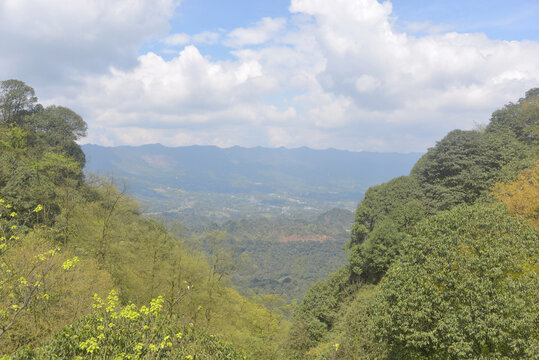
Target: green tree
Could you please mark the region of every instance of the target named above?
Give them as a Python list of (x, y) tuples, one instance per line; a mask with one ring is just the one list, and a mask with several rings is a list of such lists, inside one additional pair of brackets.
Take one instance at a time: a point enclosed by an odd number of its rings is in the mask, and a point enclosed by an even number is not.
[(10, 79), (0, 82), (0, 124), (18, 124), (22, 121), (23, 117), (39, 109), (39, 107), (36, 107), (37, 99), (35, 95), (34, 89), (19, 80)]
[[(418, 161), (409, 175), (369, 189), (357, 209), (351, 233), (349, 264), (350, 275), (344, 289), (360, 298), (367, 283), (378, 283), (377, 288), (382, 288), (381, 294), (372, 301), (378, 305), (368, 305), (372, 300), (353, 301), (347, 296), (333, 302), (332, 292), (317, 284), (312, 287), (320, 304), (332, 304), (332, 321), (329, 327), (317, 315), (322, 307), (312, 306), (312, 296), (306, 296), (292, 327), (291, 338), (301, 358), (354, 358), (377, 359), (389, 356), (396, 359), (497, 358), (537, 358), (537, 302), (534, 295), (538, 293), (537, 232), (518, 219), (511, 218), (503, 208), (480, 205), (492, 202), (492, 187), (499, 182), (493, 194), (507, 204), (511, 213), (523, 216), (534, 222), (537, 217), (535, 166), (539, 157), (539, 89), (532, 89), (515, 104), (511, 103), (494, 113), (488, 126), (472, 131), (454, 130), (442, 139)], [(334, 353), (333, 344), (341, 344), (340, 350)], [(514, 181), (520, 170), (533, 168), (524, 172)]]
[[(28, 233), (22, 231), (16, 224), (16, 215), (10, 206), (0, 199), (0, 355), (15, 350), (21, 346), (35, 344), (58, 329), (86, 314), (91, 310), (91, 295), (97, 292), (107, 291), (112, 285), (108, 274), (97, 269), (95, 262), (90, 259), (82, 261), (69, 250), (60, 250), (54, 240), (55, 232), (49, 228), (39, 227)], [(34, 211), (36, 215), (43, 210), (39, 205)]]
[(413, 200), (396, 208), (380, 221), (368, 235), (363, 243), (352, 245), (350, 250), (349, 261), (354, 277), (358, 277), (368, 283), (377, 283), (385, 274), (389, 266), (400, 253), (402, 244), (407, 238), (409, 233), (415, 224), (425, 216), (425, 211), (422, 202)]
[(516, 104), (510, 103), (503, 108), (493, 113), (491, 121), (486, 130), (488, 132), (496, 133), (509, 131), (513, 136), (519, 140), (529, 144), (533, 144), (537, 145), (539, 142), (539, 88), (533, 88), (526, 92), (525, 97), (520, 99)]
[(525, 145), (520, 143), (508, 133), (502, 133), (494, 135), (482, 133), (478, 131), (470, 131), (454, 130), (442, 139), (419, 160), (411, 172), (412, 176), (416, 177), (421, 185), (428, 200), (428, 205), (435, 210), (447, 210), (458, 204), (464, 203), (471, 204), (482, 196), (487, 194), (494, 183), (499, 180), (501, 168), (516, 158), (525, 151)]
[(75, 141), (79, 140), (87, 135), (87, 124), (78, 114), (67, 108), (53, 105), (46, 108), (44, 110), (30, 116), (27, 120), (27, 126), (30, 127), (36, 139), (34, 140), (39, 144), (37, 148), (46, 148), (51, 149), (58, 154), (62, 154), (78, 162), (82, 170), (85, 164), (85, 156), (80, 147)]
[(539, 279), (537, 275), (539, 252), (539, 232), (521, 219), (511, 217), (504, 205), (491, 206), (483, 205), (468, 206), (464, 205), (425, 219), (418, 225), (413, 237), (404, 244), (402, 254), (389, 270), (386, 279), (382, 282), (377, 304), (374, 310), (377, 336), (387, 342), (393, 359), (481, 359), (508, 358), (512, 359), (535, 358), (539, 355), (537, 324), (539, 320)]
[(378, 221), (381, 220), (397, 208), (401, 207), (412, 201), (421, 201), (423, 198), (423, 194), (419, 184), (415, 178), (408, 176), (402, 176), (383, 184), (371, 187), (366, 192), (364, 198), (356, 210), (354, 224), (352, 228), (352, 244), (359, 244), (363, 242), (367, 233), (373, 230)]
[(351, 293), (353, 289), (349, 285), (348, 281), (350, 277), (349, 271), (347, 267), (343, 267), (333, 274), (329, 275), (327, 279), (313, 284), (296, 310), (294, 314), (294, 322), (289, 335), (288, 345), (292, 354), (299, 357), (317, 345), (334, 326), (338, 319), (339, 310), (342, 304)]
[(355, 277), (371, 283), (377, 283), (385, 273), (388, 267), (399, 252), (400, 244), (406, 237), (409, 230), (425, 215), (424, 196), (417, 180), (410, 176), (404, 176), (392, 180), (388, 182), (368, 189), (363, 200), (356, 210), (355, 221), (352, 228), (349, 260), (351, 269)]
[(539, 156), (539, 89), (532, 89), (516, 104), (510, 103), (500, 110), (494, 112), (488, 126), (482, 131), (469, 131), (455, 130), (449, 133), (423, 156), (412, 169), (411, 175), (418, 180), (428, 200), (428, 205), (435, 210), (446, 210), (458, 204), (465, 203), (469, 204), (489, 194), (493, 185), (498, 181), (511, 179), (522, 169), (533, 165), (534, 160)]
[(101, 299), (96, 293), (94, 305), (95, 310), (91, 315), (81, 318), (73, 324), (56, 333), (50, 340), (46, 341), (37, 349), (27, 348), (20, 349), (13, 356), (13, 360), (34, 359), (75, 359), (79, 358), (102, 359), (212, 359), (246, 359), (243, 355), (232, 346), (218, 337), (211, 335), (193, 323), (188, 326), (182, 326), (180, 321), (174, 316), (167, 316), (162, 312), (164, 300), (161, 296), (151, 300), (148, 306), (139, 307), (132, 303), (120, 308), (117, 294), (112, 290), (106, 299)]
[[(10, 81), (3, 83), (0, 129), (0, 193), (5, 201), (0, 201), (0, 357), (21, 347), (29, 346), (17, 353), (16, 358), (70, 358), (77, 355), (85, 357), (109, 356), (136, 351), (143, 342), (142, 352), (146, 358), (155, 358), (170, 352), (168, 332), (180, 329), (186, 341), (191, 326), (200, 326), (201, 331), (175, 355), (205, 358), (234, 357), (235, 352), (219, 353), (220, 343), (209, 335), (199, 335), (207, 329), (232, 341), (253, 358), (273, 359), (278, 356), (287, 324), (279, 313), (271, 313), (259, 302), (243, 297), (226, 285), (228, 276), (237, 266), (236, 258), (220, 248), (221, 241), (214, 242), (209, 260), (202, 254), (184, 248), (181, 240), (168, 233), (161, 224), (142, 215), (139, 204), (109, 182), (101, 179), (90, 181), (82, 176), (84, 157), (76, 141), (86, 133), (86, 123), (76, 114), (67, 108), (52, 106), (45, 108), (37, 105), (33, 90), (22, 82)], [(135, 303), (139, 306), (162, 294), (171, 295), (163, 306), (166, 314), (155, 322), (137, 310), (139, 323), (110, 322), (118, 327), (104, 335), (99, 313), (79, 320), (91, 310), (91, 293), (110, 289), (111, 285), (120, 290), (116, 299), (123, 304)], [(38, 350), (32, 348), (60, 328), (75, 323)], [(128, 305), (113, 317), (134, 314), (132, 305)], [(205, 357), (197, 350), (208, 345)], [(177, 336), (175, 343), (183, 343)]]

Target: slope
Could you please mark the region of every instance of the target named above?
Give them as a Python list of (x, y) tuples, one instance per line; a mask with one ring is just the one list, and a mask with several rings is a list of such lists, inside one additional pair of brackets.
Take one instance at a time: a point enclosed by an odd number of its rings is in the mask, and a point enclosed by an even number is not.
[[(539, 159), (539, 89), (531, 89), (516, 103), (511, 103), (494, 112), (487, 128), (470, 131), (454, 130), (441, 140), (417, 162), (410, 174), (368, 189), (356, 212), (352, 232), (348, 264), (322, 282), (313, 285), (296, 312), (289, 342), (290, 350), (297, 358), (314, 359), (334, 358), (345, 359), (407, 359), (534, 358), (538, 357), (536, 321), (539, 315), (537, 264), (539, 256), (539, 231), (531, 225), (536, 221), (537, 201), (533, 175)], [(495, 195), (506, 203), (513, 214), (527, 216), (530, 222), (512, 217), (508, 209), (491, 195)]]

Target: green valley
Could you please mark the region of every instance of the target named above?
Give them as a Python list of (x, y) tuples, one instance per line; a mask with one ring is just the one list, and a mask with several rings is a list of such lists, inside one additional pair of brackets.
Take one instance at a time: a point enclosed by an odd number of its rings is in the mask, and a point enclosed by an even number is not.
[[(0, 359), (486, 359), (534, 359), (539, 357), (539, 228), (539, 88), (529, 90), (522, 98), (495, 111), (486, 127), (451, 131), (424, 154), (398, 154), (354, 153), (334, 150), (194, 147), (168, 148), (158, 145), (111, 148), (77, 144), (87, 133), (86, 121), (67, 107), (40, 104), (33, 88), (18, 79), (0, 82)], [(89, 172), (99, 170), (108, 177), (93, 176)], [(355, 214), (346, 209), (357, 204)]]
[(117, 184), (126, 184), (127, 190), (133, 197), (146, 205), (149, 212), (171, 216), (179, 215), (189, 222), (211, 221), (222, 222), (231, 219), (272, 215), (316, 215), (336, 207), (353, 209), (367, 188), (397, 176), (407, 174), (421, 154), (352, 152), (333, 149), (317, 150), (306, 148), (289, 149), (249, 148), (235, 147), (222, 149), (215, 146), (195, 146), (171, 148), (156, 144), (135, 147), (131, 146), (109, 147), (88, 144), (81, 146), (88, 160), (85, 171), (112, 177)]

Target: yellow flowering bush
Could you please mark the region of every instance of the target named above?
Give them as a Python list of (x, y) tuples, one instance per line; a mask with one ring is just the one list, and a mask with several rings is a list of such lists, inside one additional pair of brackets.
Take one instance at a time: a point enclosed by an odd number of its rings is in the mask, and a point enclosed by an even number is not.
[(175, 316), (167, 316), (162, 312), (164, 299), (160, 296), (150, 302), (149, 306), (136, 307), (135, 303), (120, 307), (116, 291), (111, 291), (105, 300), (94, 294), (94, 312), (57, 333), (37, 349), (28, 348), (22, 349), (12, 355), (11, 360), (17, 360), (38, 358), (42, 359), (180, 359), (244, 359), (243, 355), (235, 350), (232, 346), (217, 337), (206, 333), (195, 325), (182, 327), (180, 319)]
[[(32, 305), (41, 300), (48, 300), (48, 295), (43, 286), (44, 280), (47, 276), (49, 272), (54, 259), (59, 250), (58, 248), (48, 249), (33, 256), (31, 262), (24, 267), (20, 267), (6, 259), (11, 255), (10, 251), (19, 244), (22, 235), (16, 224), (17, 213), (13, 211), (11, 205), (0, 199), (0, 338), (14, 325), (19, 317), (25, 312), (29, 311)], [(36, 212), (42, 210), (37, 208)]]

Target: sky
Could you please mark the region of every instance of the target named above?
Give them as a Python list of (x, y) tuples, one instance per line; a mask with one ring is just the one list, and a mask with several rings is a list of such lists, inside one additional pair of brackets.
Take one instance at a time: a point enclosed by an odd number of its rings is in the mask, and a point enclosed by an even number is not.
[(472, 129), (487, 123), (493, 111), (519, 99), (531, 88), (539, 86), (539, 3), (535, 0), (491, 1), (401, 0), (381, 2), (374, 0), (54, 0), (0, 0), (0, 80), (18, 78), (33, 87), (42, 104), (67, 106), (82, 116), (88, 124), (88, 135), (82, 142), (111, 146), (161, 143), (168, 146), (200, 145), (239, 146), (336, 148), (353, 151), (424, 152), (452, 129)]

